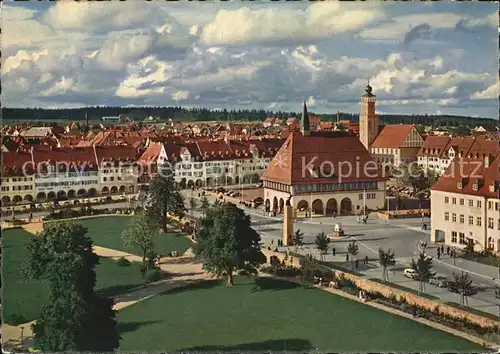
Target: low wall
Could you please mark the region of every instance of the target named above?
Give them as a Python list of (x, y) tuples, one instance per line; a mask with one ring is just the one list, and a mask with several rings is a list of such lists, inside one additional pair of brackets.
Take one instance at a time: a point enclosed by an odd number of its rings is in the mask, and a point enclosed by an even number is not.
[(388, 211), (380, 211), (375, 214), (379, 219), (386, 220), (396, 218), (413, 218), (422, 217), (422, 211), (426, 217), (430, 216), (430, 209), (411, 209), (409, 210), (395, 210), (387, 212)]
[[(466, 318), (470, 321), (482, 327), (489, 327), (498, 326), (499, 322), (494, 320), (476, 315), (433, 300), (427, 299), (414, 294), (385, 285), (374, 282), (366, 278), (359, 277), (349, 273), (338, 270), (334, 270), (326, 266), (318, 265), (322, 269), (331, 271), (333, 273), (337, 276), (342, 276), (354, 282), (359, 288), (368, 292), (377, 292), (381, 294), (385, 297), (390, 297), (394, 296), (398, 299), (404, 297), (409, 304), (422, 307), (432, 311), (438, 307), (440, 312), (458, 318)], [(269, 261), (270, 256), (276, 256), (281, 260), (285, 259), (286, 254), (267, 250), (262, 250)], [(292, 257), (288, 256), (286, 263), (300, 268), (300, 260), (296, 257)]]

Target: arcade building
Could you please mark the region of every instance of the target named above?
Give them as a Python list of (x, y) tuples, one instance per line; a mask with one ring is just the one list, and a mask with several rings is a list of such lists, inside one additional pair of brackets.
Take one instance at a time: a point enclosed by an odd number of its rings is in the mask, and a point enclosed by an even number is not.
[[(288, 198), (293, 209), (293, 217), (343, 215), (350, 215), (363, 214), (363, 210), (375, 210), (384, 208), (386, 196), (386, 179), (383, 175), (377, 163), (357, 136), (344, 132), (311, 132), (306, 104), (304, 103), (301, 121), (301, 131), (291, 133), (266, 169), (261, 177), (264, 189), (264, 201), (266, 209), (281, 214)], [(364, 99), (361, 104), (368, 105), (373, 103)], [(367, 92), (371, 91), (371, 87), (367, 86)], [(366, 112), (368, 108), (364, 107), (362, 111)]]

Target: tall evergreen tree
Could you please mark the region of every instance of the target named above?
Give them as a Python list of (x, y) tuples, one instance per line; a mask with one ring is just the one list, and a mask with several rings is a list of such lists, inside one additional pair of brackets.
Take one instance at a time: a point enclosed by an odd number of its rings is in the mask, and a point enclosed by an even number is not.
[(218, 276), (226, 276), (228, 288), (233, 285), (233, 275), (235, 271), (242, 270), (252, 274), (256, 274), (258, 266), (266, 262), (266, 259), (260, 249), (260, 236), (250, 225), (250, 216), (246, 214), (239, 208), (235, 204), (224, 202), (215, 204), (208, 209), (206, 215), (201, 221), (199, 229), (196, 238), (197, 242), (193, 248), (195, 254), (203, 263), (203, 268), (207, 271)]
[(147, 216), (154, 222), (158, 222), (165, 233), (167, 232), (167, 215), (171, 214), (179, 217), (183, 217), (186, 210), (183, 197), (175, 183), (171, 170), (167, 168), (163, 168), (158, 171), (158, 175), (152, 182), (149, 189), (149, 204), (147, 207)]
[(76, 223), (57, 223), (44, 230), (39, 237), (31, 239), (27, 245), (27, 252), (25, 262), (22, 269), (24, 276), (30, 279), (43, 280), (48, 281), (50, 288), (49, 301), (43, 306), (40, 316), (33, 326), (34, 340), (35, 346), (43, 351), (59, 352), (66, 351), (112, 351), (119, 346), (119, 336), (112, 299), (99, 296), (94, 291), (96, 280), (95, 266), (99, 263), (99, 258), (92, 250), (92, 239), (86, 235), (87, 229)]

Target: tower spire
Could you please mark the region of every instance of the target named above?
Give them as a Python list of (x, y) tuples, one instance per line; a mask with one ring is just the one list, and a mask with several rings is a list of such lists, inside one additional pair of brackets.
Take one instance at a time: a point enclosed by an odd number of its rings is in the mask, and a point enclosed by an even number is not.
[(302, 133), (304, 136), (308, 136), (310, 133), (310, 125), (309, 118), (307, 110), (306, 101), (304, 101), (303, 106), (301, 128)]

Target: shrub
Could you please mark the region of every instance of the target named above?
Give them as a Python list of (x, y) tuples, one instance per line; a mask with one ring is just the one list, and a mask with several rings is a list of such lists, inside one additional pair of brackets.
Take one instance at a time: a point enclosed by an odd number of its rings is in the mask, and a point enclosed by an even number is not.
[(158, 269), (151, 269), (146, 272), (146, 281), (149, 283), (158, 281), (162, 279), (162, 272)]
[(117, 261), (117, 265), (123, 267), (130, 266), (131, 262), (127, 259), (123, 257), (120, 257)]
[(23, 316), (17, 314), (13, 314), (11, 315), (5, 319), (5, 322), (9, 323), (9, 324), (17, 326), (18, 325), (28, 322)]

